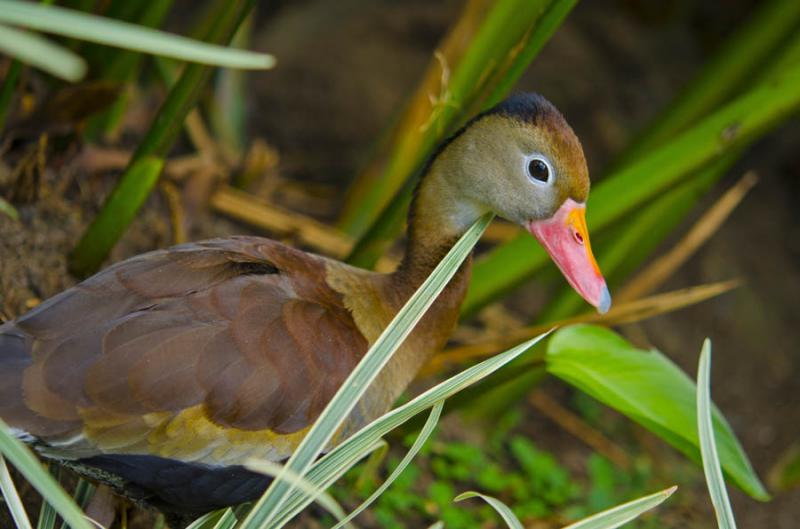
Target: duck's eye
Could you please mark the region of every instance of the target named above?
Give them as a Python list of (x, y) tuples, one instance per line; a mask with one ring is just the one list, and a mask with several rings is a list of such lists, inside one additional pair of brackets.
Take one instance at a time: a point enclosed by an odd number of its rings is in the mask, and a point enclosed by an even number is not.
[(544, 157), (538, 156), (534, 156), (529, 159), (527, 166), (527, 172), (530, 179), (536, 183), (543, 184), (547, 184), (551, 182), (553, 177), (553, 170), (549, 162)]

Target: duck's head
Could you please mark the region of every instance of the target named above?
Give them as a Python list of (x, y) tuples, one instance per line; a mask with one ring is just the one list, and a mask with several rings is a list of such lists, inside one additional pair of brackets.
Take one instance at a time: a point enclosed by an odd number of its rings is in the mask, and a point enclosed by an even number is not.
[(543, 97), (536, 94), (519, 94), (511, 97), (475, 119), (442, 152), (435, 163), (458, 164), (457, 169), (451, 166), (446, 170), (447, 190), (462, 196), (461, 205), (473, 210), (469, 216), (489, 210), (506, 219), (524, 227), (541, 243), (577, 292), (601, 312), (608, 311), (611, 301), (608, 289), (591, 250), (585, 217), (585, 205), (590, 185), (587, 166), (580, 142), (559, 111)]

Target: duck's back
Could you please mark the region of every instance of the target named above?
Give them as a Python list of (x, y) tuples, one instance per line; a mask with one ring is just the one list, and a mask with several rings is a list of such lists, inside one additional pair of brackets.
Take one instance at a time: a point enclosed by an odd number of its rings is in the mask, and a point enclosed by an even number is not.
[[(369, 346), (340, 296), (326, 281), (326, 261), (267, 239), (244, 237), (190, 244), (138, 256), (118, 264), (51, 299), (17, 320), (0, 326), (0, 416), (20, 438), (35, 442), (43, 454), (60, 459), (93, 461), (110, 472), (153, 475), (169, 471), (159, 459), (230, 471), (247, 457), (254, 456), (280, 461), (288, 456)], [(234, 495), (214, 500), (226, 504), (245, 500)], [(170, 470), (185, 478), (190, 467)], [(140, 457), (151, 457), (149, 470)]]

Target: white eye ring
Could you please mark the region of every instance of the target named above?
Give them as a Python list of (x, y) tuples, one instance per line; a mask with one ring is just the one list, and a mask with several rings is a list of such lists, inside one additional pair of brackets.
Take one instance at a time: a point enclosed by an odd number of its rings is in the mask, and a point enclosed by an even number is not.
[(524, 171), (531, 182), (537, 185), (552, 185), (556, 176), (555, 170), (552, 164), (547, 157), (541, 154), (535, 153), (524, 158)]

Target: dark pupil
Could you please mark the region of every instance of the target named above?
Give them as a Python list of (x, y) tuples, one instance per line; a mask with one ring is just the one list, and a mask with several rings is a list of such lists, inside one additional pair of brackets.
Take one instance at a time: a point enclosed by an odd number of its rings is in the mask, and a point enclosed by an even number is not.
[(538, 159), (535, 159), (530, 162), (529, 167), (529, 173), (531, 177), (539, 181), (543, 182), (547, 182), (549, 178), (549, 171), (547, 165), (543, 161)]

